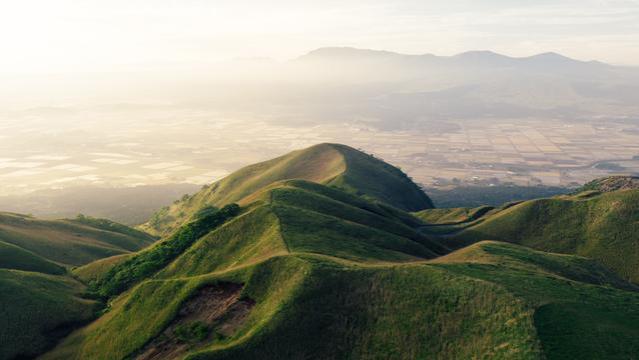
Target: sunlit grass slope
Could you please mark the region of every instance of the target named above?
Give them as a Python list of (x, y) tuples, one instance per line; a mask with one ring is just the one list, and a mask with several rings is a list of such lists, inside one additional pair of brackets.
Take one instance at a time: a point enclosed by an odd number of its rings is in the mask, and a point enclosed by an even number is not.
[[(422, 223), (408, 214), (349, 193), (307, 181), (293, 180), (275, 183), (243, 200), (242, 212), (194, 242), (172, 262), (112, 299), (108, 311), (94, 323), (73, 333), (44, 358), (53, 359), (187, 358), (191, 359), (322, 358), (491, 358), (514, 359), (570, 358), (570, 354), (609, 354), (624, 359), (639, 351), (639, 293), (636, 288), (592, 260), (583, 257), (546, 253), (508, 243), (480, 242), (444, 256), (448, 250), (414, 230)], [(175, 334), (187, 325), (200, 330), (197, 336), (177, 339)], [(190, 305), (205, 288), (215, 289), (196, 306)], [(214, 307), (193, 316), (193, 309), (204, 309), (213, 302)], [(588, 309), (585, 315), (570, 309)]]
[(527, 201), (491, 215), (474, 225), (453, 236), (457, 240), (466, 244), (485, 239), (499, 240), (516, 243), (541, 250), (586, 256), (595, 259), (624, 278), (635, 282), (639, 282), (639, 190), (622, 190), (605, 193), (583, 194), (546, 199)]
[[(340, 145), (324, 144), (239, 171), (244, 176), (231, 176), (169, 210), (162, 216), (184, 211), (156, 230), (171, 232), (156, 244), (123, 260), (113, 258), (75, 273), (82, 279), (99, 279), (91, 283), (90, 293), (107, 301), (103, 316), (65, 338), (45, 359), (374, 359), (471, 359), (475, 358), (522, 359), (633, 358), (639, 351), (639, 288), (624, 280), (625, 274), (599, 257), (597, 262), (581, 256), (544, 252), (505, 242), (483, 241), (482, 227), (495, 226), (495, 238), (559, 252), (610, 251), (605, 244), (626, 239), (636, 230), (639, 192), (630, 191), (571, 196), (506, 205), (498, 209), (460, 209), (409, 214), (410, 207), (388, 187), (350, 187), (355, 182), (376, 181), (375, 176), (365, 177), (367, 172), (385, 176), (378, 166), (362, 171), (366, 163), (377, 164), (375, 159), (363, 160), (351, 154), (362, 168), (348, 175), (348, 156)], [(455, 232), (433, 238), (422, 231), (428, 222)], [(464, 243), (471, 245), (451, 253), (442, 242), (457, 246)], [(632, 253), (631, 244), (622, 249)], [(600, 263), (612, 266), (613, 273)], [(316, 166), (328, 166), (314, 172)]]
[[(321, 358), (382, 358), (395, 359), (418, 358), (455, 358), (548, 359), (601, 357), (630, 358), (639, 350), (639, 295), (632, 286), (592, 261), (580, 257), (545, 253), (510, 244), (482, 242), (437, 260), (390, 264), (386, 262), (366, 263), (317, 254), (281, 252), (257, 261), (247, 261), (222, 269), (180, 272), (178, 267), (142, 283), (113, 301), (111, 310), (97, 321), (73, 334), (44, 358), (51, 359), (123, 359), (143, 352), (179, 317), (184, 306), (202, 287), (232, 283), (241, 284), (240, 299), (249, 299), (255, 304), (231, 332), (224, 332), (227, 317), (209, 327), (205, 338), (189, 344), (180, 355), (190, 359)], [(571, 309), (589, 310), (583, 313)]]
[(88, 321), (93, 317), (96, 305), (91, 301), (78, 298), (84, 287), (76, 281), (68, 277), (56, 276), (34, 272), (0, 269), (0, 303), (2, 307), (0, 311), (0, 359), (30, 358), (53, 346), (58, 338), (65, 335), (69, 331), (71, 326)]
[(245, 213), (217, 230), (210, 233), (197, 242), (160, 274), (164, 276), (174, 276), (178, 274), (193, 275), (228, 269), (243, 263), (252, 263), (276, 255), (299, 252), (313, 253), (366, 262), (389, 261), (410, 261), (433, 258), (449, 251), (437, 242), (423, 236), (412, 227), (418, 220), (401, 211), (376, 204), (354, 195), (321, 185), (301, 180), (292, 180), (278, 183), (252, 196)]
[(510, 244), (494, 242), (480, 242), (436, 261), (442, 268), (455, 273), (499, 284), (510, 293), (526, 302), (533, 313), (534, 326), (545, 357), (549, 359), (632, 359), (639, 351), (639, 293), (636, 286), (625, 282), (599, 264), (589, 259), (571, 255), (550, 254)]
[(399, 169), (369, 155), (344, 145), (332, 144), (320, 144), (309, 148), (293, 152), (278, 158), (246, 167), (207, 187), (193, 196), (186, 198), (159, 212), (141, 228), (151, 233), (166, 235), (177, 228), (199, 210), (207, 206), (219, 207), (232, 202), (237, 202), (259, 190), (281, 180), (299, 179), (340, 188), (345, 191), (375, 201), (379, 201), (400, 209), (414, 211), (432, 207), (430, 199)]
[(75, 266), (85, 264), (97, 259), (139, 250), (151, 244), (155, 239), (148, 234), (105, 220), (87, 218), (67, 220), (44, 221), (29, 216), (7, 213), (0, 213), (0, 241), (17, 246), (31, 253), (48, 260), (64, 265)]

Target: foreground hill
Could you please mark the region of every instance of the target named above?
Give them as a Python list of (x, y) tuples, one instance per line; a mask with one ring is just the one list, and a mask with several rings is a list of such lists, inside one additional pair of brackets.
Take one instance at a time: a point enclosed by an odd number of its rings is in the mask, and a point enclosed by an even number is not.
[(44, 221), (29, 216), (0, 212), (0, 334), (0, 359), (31, 358), (53, 346), (59, 338), (65, 336), (74, 328), (93, 319), (96, 311), (100, 309), (100, 304), (93, 300), (81, 298), (86, 286), (72, 277), (67, 268), (72, 266), (85, 264), (91, 261), (115, 254), (127, 254), (153, 243), (154, 238), (137, 230), (106, 220), (83, 217), (71, 220)]
[[(90, 286), (90, 292), (108, 303), (103, 316), (68, 336), (54, 349), (44, 355), (43, 359), (232, 359), (443, 358), (503, 358), (514, 359), (631, 357), (639, 351), (639, 289), (597, 263), (584, 257), (546, 253), (513, 244), (483, 241), (453, 252), (439, 239), (423, 235), (424, 221), (376, 199), (320, 183), (299, 179), (269, 182), (253, 193), (239, 195), (238, 205), (226, 205), (220, 210), (203, 204), (192, 209), (193, 216), (157, 244), (138, 253), (95, 267), (96, 279)], [(508, 209), (485, 208), (466, 212), (460, 209), (420, 215), (444, 225), (478, 221)]]
[[(620, 190), (601, 193), (590, 190), (576, 195), (526, 201), (497, 211), (493, 211), (478, 221), (463, 225), (454, 231), (447, 241), (449, 246), (456, 247), (487, 239), (511, 242), (541, 250), (569, 254), (575, 254), (592, 258), (613, 270), (623, 278), (635, 282), (639, 282), (639, 190)], [(613, 181), (601, 180), (598, 184), (611, 184)]]
[(433, 261), (388, 262), (354, 261), (339, 257), (283, 250), (257, 261), (249, 260), (218, 266), (216, 259), (207, 267), (170, 267), (113, 299), (109, 312), (90, 325), (73, 333), (44, 359), (149, 359), (186, 358), (190, 359), (321, 358), (478, 358), (483, 357), (517, 359), (558, 358), (630, 358), (639, 350), (639, 292), (597, 264), (584, 258), (544, 253), (505, 243), (483, 242)]
[[(139, 250), (151, 244), (156, 239), (143, 232), (106, 220), (83, 217), (71, 220), (54, 220), (50, 221), (37, 219), (30, 216), (0, 212), (0, 242), (13, 245), (22, 249), (23, 253), (31, 254), (61, 265), (74, 266), (82, 265), (101, 258)], [(0, 247), (0, 253), (14, 248)]]
[(162, 210), (149, 222), (141, 228), (153, 234), (166, 235), (190, 218), (199, 210), (207, 206), (219, 207), (226, 204), (239, 201), (257, 191), (278, 181), (292, 179), (301, 179), (338, 188), (346, 192), (358, 195), (370, 200), (379, 201), (406, 211), (416, 211), (433, 207), (430, 200), (401, 170), (374, 157), (344, 145), (334, 144), (320, 144), (309, 148), (293, 152), (278, 158), (246, 167), (207, 187), (193, 196)]
[(55, 345), (57, 340), (66, 335), (74, 328), (93, 319), (96, 311), (100, 308), (94, 300), (80, 298), (86, 286), (70, 277), (34, 271), (27, 271), (8, 269), (0, 269), (0, 303), (2, 307), (0, 314), (0, 359), (25, 359), (32, 358)]

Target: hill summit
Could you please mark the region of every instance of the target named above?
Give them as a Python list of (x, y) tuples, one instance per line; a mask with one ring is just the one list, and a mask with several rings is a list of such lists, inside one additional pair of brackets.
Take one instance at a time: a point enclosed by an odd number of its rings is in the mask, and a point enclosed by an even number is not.
[(220, 180), (204, 188), (193, 196), (186, 198), (159, 212), (141, 228), (153, 234), (168, 234), (189, 219), (198, 211), (207, 207), (219, 207), (234, 202), (240, 202), (257, 191), (283, 180), (304, 180), (332, 187), (377, 202), (381, 202), (405, 211), (417, 211), (434, 207), (432, 201), (408, 176), (399, 169), (373, 156), (345, 145), (327, 143), (323, 143), (304, 149), (295, 151), (273, 159), (245, 167)]

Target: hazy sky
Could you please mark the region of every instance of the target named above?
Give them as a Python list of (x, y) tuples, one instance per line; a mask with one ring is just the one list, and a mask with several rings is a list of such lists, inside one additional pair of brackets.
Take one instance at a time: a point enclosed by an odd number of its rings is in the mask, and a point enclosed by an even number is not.
[(295, 57), (315, 48), (326, 46), (349, 46), (390, 50), (407, 53), (430, 53), (448, 55), (468, 50), (487, 49), (515, 56), (523, 56), (541, 52), (554, 51), (585, 60), (596, 59), (619, 64), (639, 64), (639, 0), (395, 0), (324, 0), (320, 1), (294, 0), (249, 1), (245, 0), (27, 0), (6, 1), (0, 5), (0, 72), (109, 70), (132, 66), (163, 67), (173, 64), (190, 64), (244, 57), (269, 57), (282, 60)]

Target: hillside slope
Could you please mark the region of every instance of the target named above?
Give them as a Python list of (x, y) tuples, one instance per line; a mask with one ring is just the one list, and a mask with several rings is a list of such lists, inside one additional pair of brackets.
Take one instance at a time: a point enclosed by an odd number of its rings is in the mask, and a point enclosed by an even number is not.
[(345, 191), (371, 200), (383, 202), (403, 210), (416, 211), (432, 207), (431, 201), (401, 170), (371, 156), (344, 145), (334, 144), (319, 144), (306, 149), (296, 151), (272, 160), (248, 166), (205, 188), (193, 196), (160, 211), (147, 223), (141, 227), (149, 233), (167, 235), (191, 217), (199, 210), (208, 206), (219, 207), (233, 202), (237, 202), (257, 191), (278, 181), (293, 179), (300, 179), (339, 188)]
[(56, 276), (37, 272), (0, 269), (0, 303), (2, 307), (0, 314), (0, 359), (21, 359), (32, 358), (53, 346), (59, 338), (66, 335), (75, 327), (92, 319), (98, 307), (94, 301), (83, 299), (79, 297), (84, 290), (84, 285), (66, 276)]
[(123, 287), (115, 286), (121, 277), (144, 272), (148, 263), (137, 259), (155, 259), (183, 234), (208, 216), (215, 216), (215, 209), (181, 227), (169, 238), (112, 268), (92, 290), (108, 298), (108, 311), (94, 322), (67, 337), (43, 359), (146, 359), (365, 358), (489, 358), (528, 359), (605, 356), (629, 358), (639, 350), (639, 293), (635, 287), (593, 261), (582, 257), (546, 253), (507, 243), (481, 242), (454, 252), (416, 230), (424, 223), (402, 211), (329, 186), (302, 180), (276, 182), (240, 200), (241, 211), (197, 238), (173, 259)]
[(82, 265), (101, 258), (139, 250), (149, 245), (155, 241), (153, 237), (140, 231), (106, 220), (88, 218), (84, 217), (71, 220), (40, 220), (29, 216), (10, 213), (0, 213), (0, 241), (19, 247), (30, 253), (61, 265), (74, 266)]
[(0, 268), (9, 269), (38, 272), (56, 275), (64, 274), (66, 272), (65, 268), (46, 259), (22, 248), (18, 246), (0, 241)]
[[(580, 357), (627, 358), (639, 351), (639, 294), (633, 287), (586, 258), (547, 254), (504, 243), (483, 242), (437, 260), (402, 263), (352, 261), (344, 258), (299, 252), (280, 251), (256, 261), (246, 260), (230, 266), (183, 269), (178, 265), (142, 283), (112, 301), (110, 311), (94, 323), (74, 333), (43, 358), (48, 359), (153, 359), (176, 358), (200, 359), (311, 358), (493, 358), (528, 359)], [(226, 245), (209, 243), (208, 247)]]
[(94, 318), (99, 306), (94, 300), (80, 298), (87, 287), (72, 277), (67, 269), (72, 266), (85, 264), (96, 259), (113, 254), (128, 254), (152, 243), (155, 239), (147, 234), (107, 220), (82, 217), (71, 220), (43, 221), (29, 216), (0, 212), (0, 321), (0, 359), (31, 358), (53, 346), (59, 338), (65, 336), (72, 330)]
[[(333, 161), (342, 147), (328, 144), (314, 147), (268, 162), (233, 175), (169, 210), (185, 212), (159, 230), (171, 232), (158, 242), (138, 252), (104, 259), (75, 270), (75, 274), (89, 285), (86, 295), (105, 304), (98, 319), (76, 330), (43, 355), (42, 359), (314, 359), (411, 358), (446, 359), (487, 358), (510, 359), (633, 358), (639, 351), (639, 287), (626, 281), (637, 251), (632, 248), (639, 210), (639, 190), (581, 194), (506, 205), (498, 208), (431, 210), (411, 214), (391, 204), (404, 201), (389, 190), (398, 182), (393, 175), (390, 187), (366, 184), (378, 180), (367, 171), (383, 177), (376, 159), (356, 160), (362, 170), (347, 175), (347, 164)], [(595, 260), (580, 256), (545, 252), (506, 242), (480, 241), (486, 234), (476, 229), (493, 229), (506, 240), (559, 252), (581, 252), (590, 249)], [(610, 250), (618, 241), (626, 255)], [(431, 227), (441, 228), (445, 232), (428, 232)], [(366, 169), (367, 160), (376, 166)], [(360, 181), (362, 187), (349, 187)]]
[(569, 254), (575, 254), (592, 258), (613, 270), (625, 279), (639, 283), (639, 190), (620, 190), (604, 193), (583, 192), (575, 195), (527, 201), (490, 215), (457, 233), (447, 240), (450, 246), (459, 246), (455, 242), (466, 244), (487, 239), (511, 242), (541, 250)]

